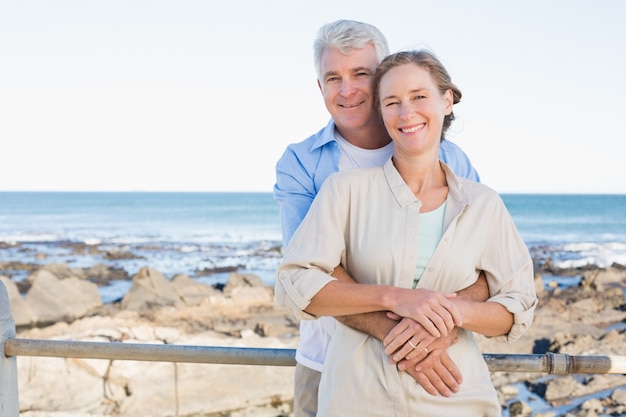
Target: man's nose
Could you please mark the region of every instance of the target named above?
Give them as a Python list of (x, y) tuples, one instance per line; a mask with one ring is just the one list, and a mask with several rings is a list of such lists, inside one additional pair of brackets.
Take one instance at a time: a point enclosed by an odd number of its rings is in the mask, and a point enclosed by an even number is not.
[(344, 96), (349, 96), (353, 94), (356, 90), (355, 84), (354, 81), (348, 79), (344, 79), (343, 81), (342, 79), (341, 90), (341, 94)]

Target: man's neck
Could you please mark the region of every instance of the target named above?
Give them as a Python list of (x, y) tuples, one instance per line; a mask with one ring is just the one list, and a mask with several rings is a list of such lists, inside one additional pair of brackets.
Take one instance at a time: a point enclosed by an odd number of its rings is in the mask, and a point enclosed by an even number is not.
[(369, 126), (358, 129), (343, 131), (337, 129), (343, 138), (354, 146), (365, 149), (378, 149), (383, 147), (390, 143), (391, 139), (388, 134), (385, 128), (382, 126), (374, 125), (376, 126)]

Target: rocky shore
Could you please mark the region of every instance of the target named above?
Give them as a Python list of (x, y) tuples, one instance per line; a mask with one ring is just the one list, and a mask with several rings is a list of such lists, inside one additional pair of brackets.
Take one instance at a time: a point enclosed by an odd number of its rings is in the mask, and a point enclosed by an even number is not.
[[(67, 264), (17, 265), (0, 262), (0, 271), (28, 267), (28, 278), (18, 284), (7, 276), (0, 276), (7, 289), (18, 338), (88, 341), (105, 341), (210, 346), (296, 348), (298, 340), (298, 325), (291, 315), (274, 305), (272, 289), (255, 276), (232, 273), (225, 285), (204, 285), (182, 274), (169, 280), (157, 270), (145, 267), (132, 277), (132, 286), (123, 298), (113, 303), (103, 303), (97, 287), (120, 277), (120, 272), (103, 264), (85, 268), (71, 268)], [(18, 357), (18, 376), (21, 417), (132, 416), (216, 417), (221, 416), (291, 416), (293, 367), (279, 367), (25, 357)], [(479, 342), (484, 353), (566, 353), (572, 355), (626, 355), (626, 303), (624, 295), (626, 268), (619, 265), (581, 270), (555, 271), (549, 263), (537, 266), (536, 282), (540, 300), (533, 325), (523, 339), (513, 344), (498, 343), (480, 336)], [(553, 375), (518, 372), (493, 372), (492, 377), (500, 393), (504, 416), (594, 416), (626, 414), (626, 375)], [(580, 277), (576, 285), (563, 287), (545, 280), (552, 275)]]

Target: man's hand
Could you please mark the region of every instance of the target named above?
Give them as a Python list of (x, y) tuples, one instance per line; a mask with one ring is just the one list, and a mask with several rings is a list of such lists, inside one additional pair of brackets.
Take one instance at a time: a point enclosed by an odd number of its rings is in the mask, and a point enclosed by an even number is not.
[[(433, 338), (420, 324), (405, 318), (401, 318), (393, 313), (388, 313), (387, 316), (398, 323), (383, 341), (392, 363), (396, 363), (399, 370), (408, 372), (431, 396), (439, 394), (447, 397), (458, 391), (462, 380), (462, 376), (456, 365), (448, 355), (447, 348), (457, 340), (457, 328), (453, 329), (446, 337)], [(420, 340), (412, 344), (417, 348), (412, 347), (408, 340)]]
[(439, 394), (447, 398), (459, 390), (460, 385), (463, 381), (462, 376), (456, 365), (449, 356), (447, 352), (446, 347), (433, 347), (425, 359), (421, 355), (411, 360), (403, 360), (398, 365), (398, 370), (404, 370), (416, 380), (429, 394), (434, 395)]
[[(388, 355), (392, 355), (391, 359), (393, 363), (397, 363), (404, 359), (410, 360), (425, 353), (427, 355), (430, 349), (429, 347), (433, 341), (438, 338), (421, 322), (418, 322), (409, 318), (404, 318), (392, 312), (388, 312), (387, 316), (398, 323), (386, 336), (383, 340), (385, 351)], [(457, 293), (457, 298), (470, 301), (486, 301), (489, 296), (489, 291), (484, 272), (481, 271), (477, 280), (473, 285)], [(416, 299), (422, 301), (421, 296)], [(442, 347), (447, 348), (449, 344)], [(441, 336), (447, 336), (445, 333)]]

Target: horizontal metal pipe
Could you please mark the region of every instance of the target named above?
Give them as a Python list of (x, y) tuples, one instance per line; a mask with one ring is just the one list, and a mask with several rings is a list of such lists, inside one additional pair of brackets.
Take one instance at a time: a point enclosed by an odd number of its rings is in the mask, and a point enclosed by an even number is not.
[[(10, 338), (5, 341), (4, 352), (6, 356), (28, 356), (99, 359), (201, 363), (276, 366), (295, 366), (295, 349), (225, 347), (107, 342), (89, 342)], [(580, 356), (550, 353), (542, 354), (488, 354), (482, 354), (491, 372), (529, 372), (559, 374), (626, 374), (626, 356)]]
[(529, 355), (507, 354), (484, 354), (485, 359), (491, 371), (514, 372), (535, 372), (555, 374), (626, 374), (626, 357), (609, 355), (604, 356), (571, 355), (565, 354), (547, 353), (543, 355), (537, 354)]
[(26, 339), (7, 339), (5, 343), (5, 356), (35, 356), (98, 359), (202, 363), (231, 364), (281, 366), (295, 366), (294, 349), (252, 348), (173, 345), (159, 344), (140, 344), (113, 342), (91, 342), (69, 341)]

